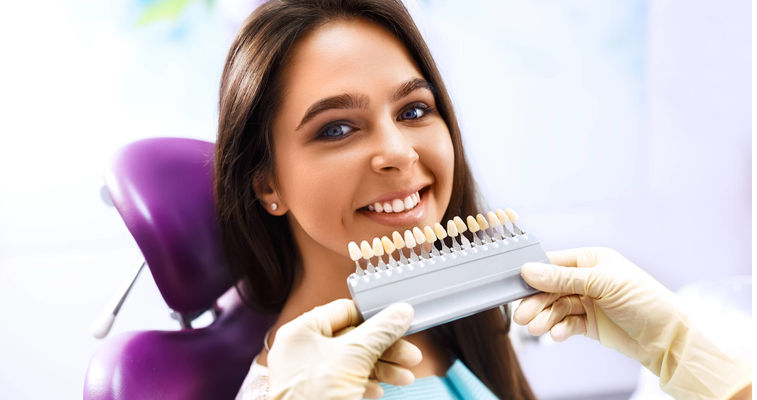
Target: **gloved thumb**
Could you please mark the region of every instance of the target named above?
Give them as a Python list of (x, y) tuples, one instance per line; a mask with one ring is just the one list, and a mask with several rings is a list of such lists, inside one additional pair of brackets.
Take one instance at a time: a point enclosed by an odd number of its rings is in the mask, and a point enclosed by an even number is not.
[(557, 266), (549, 264), (534, 262), (530, 262), (523, 265), (521, 270), (521, 274), (523, 278), (529, 285), (538, 290), (551, 293), (565, 293), (582, 295), (586, 295), (590, 286), (591, 273), (590, 268), (581, 268)]
[(414, 311), (411, 305), (407, 303), (395, 303), (368, 319), (350, 332), (346, 336), (350, 335), (350, 341), (357, 341), (362, 345), (366, 347), (377, 357), (403, 336), (411, 324), (414, 315)]

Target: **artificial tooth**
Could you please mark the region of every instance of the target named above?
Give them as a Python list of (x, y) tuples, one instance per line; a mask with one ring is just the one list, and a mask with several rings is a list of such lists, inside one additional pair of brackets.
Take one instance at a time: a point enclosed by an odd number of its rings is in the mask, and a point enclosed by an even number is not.
[(367, 241), (363, 240), (360, 245), (362, 256), (367, 262), (366, 270), (369, 272), (377, 272), (370, 261), (370, 258), (373, 257), (373, 252), (371, 246)]
[(486, 219), (483, 215), (483, 214), (480, 213), (476, 215), (476, 221), (481, 229), (481, 231), (483, 238), (484, 243), (488, 242), (493, 242), (492, 238), (490, 238), (487, 232), (489, 225)]
[(372, 243), (372, 247), (373, 253), (378, 259), (378, 270), (386, 270), (387, 267), (382, 258), (384, 254), (384, 249), (380, 238), (374, 238)]
[(454, 222), (458, 232), (461, 234), (465, 232), (467, 229), (467, 227), (463, 220), (458, 216), (455, 216), (453, 219)]
[(496, 216), (500, 221), (503, 229), (504, 235), (510, 237), (514, 237), (514, 235), (507, 226), (506, 224), (509, 220), (506, 213), (502, 210), (497, 208), (496, 212)]
[(411, 196), (407, 196), (404, 200), (404, 205), (405, 209), (411, 209), (415, 205), (414, 202), (413, 198)]
[(509, 218), (513, 227), (513, 229), (516, 234), (522, 235), (525, 233), (514, 223), (518, 220), (519, 216), (513, 209), (509, 208), (505, 208), (505, 213)]
[(384, 202), (382, 206), (383, 210), (383, 212), (391, 213), (393, 211), (392, 208), (391, 204), (388, 202)]
[(375, 204), (374, 202), (373, 208), (374, 208), (376, 212), (383, 212), (384, 210), (383, 205), (381, 203), (377, 202)]
[(418, 227), (414, 227), (412, 231), (415, 240), (417, 244), (420, 249), (422, 258), (430, 258), (428, 254), (423, 245), (426, 241), (426, 238), (422, 230)]
[(459, 234), (460, 234), (461, 246), (463, 247), (470, 248), (470, 241), (462, 234), (468, 229), (465, 223), (459, 216), (455, 216), (453, 219), (455, 225)]
[(458, 251), (462, 249), (459, 243), (457, 242), (456, 237), (459, 233), (457, 229), (456, 223), (452, 220), (447, 221), (447, 232), (452, 241), (453, 248)]
[(404, 263), (408, 263), (408, 261), (404, 254), (402, 250), (405, 246), (405, 243), (400, 233), (396, 231), (394, 231), (392, 235), (393, 243), (400, 255), (400, 262)]
[(489, 223), (495, 235), (500, 235), (502, 240), (506, 241), (506, 237), (504, 233), (504, 229), (502, 232), (498, 228), (502, 225), (497, 217), (495, 213), (491, 211), (487, 213), (488, 220), (489, 218)]
[(403, 201), (399, 199), (395, 199), (392, 201), (391, 208), (392, 212), (401, 212), (405, 209)]
[(348, 245), (349, 254), (351, 259), (355, 262), (356, 266), (356, 272), (355, 272), (358, 276), (362, 276), (364, 273), (363, 269), (360, 266), (359, 261), (362, 256), (361, 250), (355, 241), (351, 241)]
[(437, 239), (437, 237), (434, 232), (434, 230), (429, 226), (425, 226), (423, 230), (424, 233), (426, 237), (426, 241), (430, 244), (431, 244), (431, 253), (435, 256), (440, 256), (439, 252), (434, 244), (434, 243)]
[(477, 222), (475, 218), (471, 216), (468, 216), (466, 220), (469, 230), (471, 233), (473, 237), (474, 241), (475, 244), (480, 246), (482, 243), (477, 234), (477, 233), (480, 229), (480, 227)]
[(405, 244), (407, 248), (410, 252), (410, 259), (413, 261), (419, 261), (419, 259), (417, 255), (413, 249), (416, 245), (416, 242), (412, 232), (409, 230), (405, 230), (404, 234), (404, 238)]
[(501, 225), (500, 220), (496, 217), (495, 213), (491, 211), (487, 213), (488, 220), (490, 225), (493, 229)]
[(389, 265), (393, 267), (397, 267), (397, 263), (392, 255), (396, 248), (392, 241), (386, 236), (381, 237), (381, 242), (388, 257)]
[(506, 208), (505, 213), (507, 215), (511, 222), (516, 222), (518, 218), (518, 214), (512, 209), (510, 208)]
[(434, 232), (441, 243), (443, 248), (442, 252), (450, 253), (450, 249), (446, 246), (444, 239), (448, 236), (447, 233), (441, 224), (437, 222), (437, 223), (434, 224)]

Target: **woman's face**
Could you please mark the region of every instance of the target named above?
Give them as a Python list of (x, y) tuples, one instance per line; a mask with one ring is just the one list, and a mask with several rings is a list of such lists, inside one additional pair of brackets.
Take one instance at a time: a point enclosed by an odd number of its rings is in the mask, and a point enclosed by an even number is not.
[(430, 225), (442, 219), (451, 195), (454, 158), (452, 144), (447, 126), (437, 111), (432, 91), (401, 42), (381, 27), (368, 21), (353, 19), (331, 22), (316, 29), (298, 41), (282, 74), (282, 102), (273, 122), (275, 177), (272, 185), (282, 206), (281, 213), (286, 210), (300, 248), (321, 247), (346, 256), (348, 242), (364, 240), (417, 226)]

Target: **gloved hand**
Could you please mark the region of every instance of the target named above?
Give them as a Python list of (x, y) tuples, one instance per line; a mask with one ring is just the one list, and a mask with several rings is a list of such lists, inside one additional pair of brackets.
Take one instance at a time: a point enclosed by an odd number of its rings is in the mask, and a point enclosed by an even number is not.
[(351, 328), (360, 322), (360, 315), (353, 301), (346, 299), (339, 299), (323, 306), (317, 307), (284, 325), (277, 332), (274, 343), (267, 357), (269, 372), (270, 392), (273, 399), (360, 399), (364, 397), (380, 397), (384, 393), (377, 380), (398, 386), (413, 383), (414, 375), (407, 368), (418, 364), (422, 358), (420, 350), (410, 343), (400, 338), (407, 330), (412, 320), (414, 312), (412, 306), (406, 303), (393, 304), (353, 329)]
[(751, 382), (751, 366), (746, 362), (729, 357), (690, 325), (688, 317), (677, 307), (675, 295), (645, 272), (611, 248), (585, 248), (547, 253), (553, 265), (540, 263), (526, 263), (520, 273), (529, 285), (544, 292), (525, 298), (513, 314), (514, 322), (523, 325), (527, 324), (531, 334), (540, 335), (548, 331), (557, 342), (576, 334), (583, 334), (640, 362), (659, 377), (661, 389), (676, 398), (729, 398)]

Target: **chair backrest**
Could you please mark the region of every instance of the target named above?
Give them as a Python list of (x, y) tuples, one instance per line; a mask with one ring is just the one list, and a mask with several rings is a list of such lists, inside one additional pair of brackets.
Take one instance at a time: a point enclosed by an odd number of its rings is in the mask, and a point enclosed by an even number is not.
[(117, 153), (105, 179), (107, 188), (113, 203), (143, 254), (162, 296), (170, 308), (181, 313), (197, 312), (207, 308), (230, 287), (231, 283), (224, 268), (213, 193), (213, 143), (185, 138), (155, 138), (137, 141), (126, 146)]
[(142, 252), (163, 298), (173, 310), (183, 313), (194, 313), (215, 305), (218, 316), (212, 324), (203, 328), (172, 331), (149, 331), (124, 333), (106, 340), (91, 359), (84, 386), (84, 399), (184, 399), (233, 398), (245, 377), (254, 356), (260, 349), (265, 331), (276, 317), (256, 314), (243, 305), (225, 272), (213, 198), (213, 143), (181, 138), (159, 138), (139, 141), (126, 146), (116, 157), (105, 182), (114, 204)]

